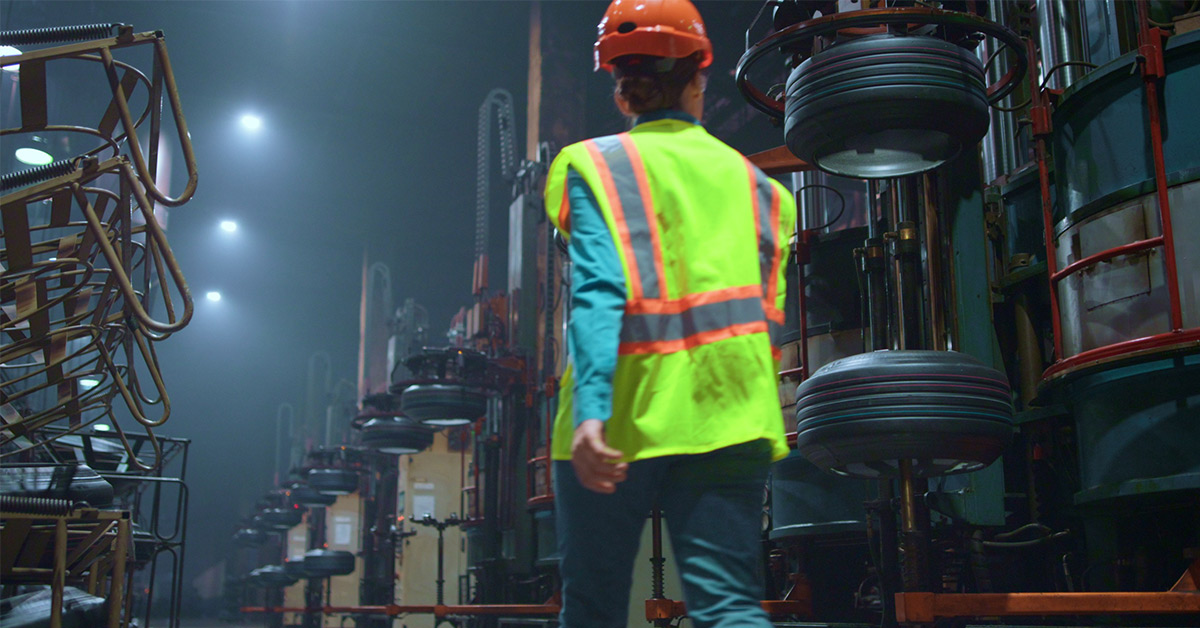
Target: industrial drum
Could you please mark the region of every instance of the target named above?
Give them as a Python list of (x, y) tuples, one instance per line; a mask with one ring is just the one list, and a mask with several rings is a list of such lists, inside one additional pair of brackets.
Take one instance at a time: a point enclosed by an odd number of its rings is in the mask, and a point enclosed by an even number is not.
[[(1059, 311), (1058, 361), (1042, 376), (1047, 396), (1068, 400), (1078, 437), (1079, 491), (1073, 498), (1077, 505), (1146, 498), (1200, 489), (1200, 434), (1196, 421), (1200, 405), (1200, 275), (1200, 157), (1200, 30), (1171, 36), (1163, 47), (1165, 77), (1154, 80), (1157, 103), (1152, 113), (1137, 51), (1125, 54), (1087, 74), (1065, 91), (1053, 114), (1053, 144), (1056, 197), (1052, 227), (1055, 268), (1051, 280)], [(1161, 137), (1161, 162), (1156, 153), (1156, 137)], [(1159, 196), (1159, 185), (1166, 189), (1165, 207)]]

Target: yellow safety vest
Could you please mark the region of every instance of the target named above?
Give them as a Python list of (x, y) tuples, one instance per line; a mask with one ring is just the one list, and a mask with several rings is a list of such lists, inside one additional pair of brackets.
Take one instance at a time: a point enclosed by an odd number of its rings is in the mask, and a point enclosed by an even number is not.
[[(676, 454), (696, 454), (763, 438), (771, 440), (775, 460), (788, 455), (778, 394), (778, 350), (772, 338), (784, 323), (784, 254), (795, 225), (796, 210), (792, 195), (736, 151), (712, 136), (701, 126), (673, 119), (662, 119), (638, 125), (628, 133), (592, 139), (565, 147), (550, 166), (545, 195), (548, 216), (565, 237), (571, 237), (566, 179), (569, 168), (579, 173), (593, 192), (616, 246), (624, 271), (627, 296), (613, 386), (613, 414), (606, 424), (606, 441), (629, 461)], [(573, 431), (572, 368), (564, 373), (552, 442), (552, 458), (569, 461)]]

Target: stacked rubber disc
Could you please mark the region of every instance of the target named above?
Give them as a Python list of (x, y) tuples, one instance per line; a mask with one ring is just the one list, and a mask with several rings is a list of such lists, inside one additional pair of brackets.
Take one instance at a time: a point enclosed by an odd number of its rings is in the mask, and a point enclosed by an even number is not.
[(914, 474), (924, 478), (979, 470), (995, 461), (1012, 439), (1013, 413), (1010, 389), (1005, 375), (968, 355), (950, 351), (905, 351), (879, 351), (847, 357), (824, 366), (797, 388), (797, 450), (819, 468), (843, 475), (866, 478), (898, 476), (900, 459), (912, 460)]
[(982, 65), (970, 51), (942, 40), (923, 36), (873, 35), (836, 44), (804, 61), (791, 74), (786, 85), (785, 130), (786, 144), (793, 153), (827, 172), (859, 178), (882, 178), (902, 176), (932, 169), (979, 141), (986, 133), (989, 121), (986, 85)]
[(307, 577), (314, 578), (320, 578), (343, 575), (348, 575), (354, 572), (356, 563), (354, 554), (348, 551), (321, 549), (314, 549), (307, 551), (303, 559), (304, 571)]
[(410, 454), (422, 452), (433, 444), (434, 432), (432, 428), (406, 417), (394, 416), (373, 418), (363, 425), (361, 441), (364, 447), (392, 454)]
[(481, 389), (459, 384), (427, 384), (410, 386), (401, 394), (401, 410), (409, 417), (431, 427), (447, 427), (469, 424), (485, 414), (487, 409), (486, 393)]

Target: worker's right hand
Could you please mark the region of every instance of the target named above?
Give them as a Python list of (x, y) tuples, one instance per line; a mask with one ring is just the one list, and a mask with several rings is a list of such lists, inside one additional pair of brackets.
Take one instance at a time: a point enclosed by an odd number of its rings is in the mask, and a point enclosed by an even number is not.
[(576, 427), (571, 448), (573, 465), (577, 478), (584, 487), (599, 493), (610, 494), (615, 492), (616, 484), (626, 479), (628, 463), (617, 463), (624, 453), (607, 446), (604, 436), (604, 422), (598, 419), (587, 419)]

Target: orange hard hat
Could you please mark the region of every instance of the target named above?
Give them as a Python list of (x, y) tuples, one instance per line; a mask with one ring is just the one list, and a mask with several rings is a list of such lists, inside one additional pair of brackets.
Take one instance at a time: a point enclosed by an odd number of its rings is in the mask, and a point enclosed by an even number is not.
[(594, 46), (595, 70), (613, 71), (612, 60), (627, 55), (642, 55), (671, 58), (683, 58), (698, 52), (702, 53), (700, 69), (712, 64), (712, 46), (699, 12), (689, 0), (613, 0), (598, 26), (598, 38)]

